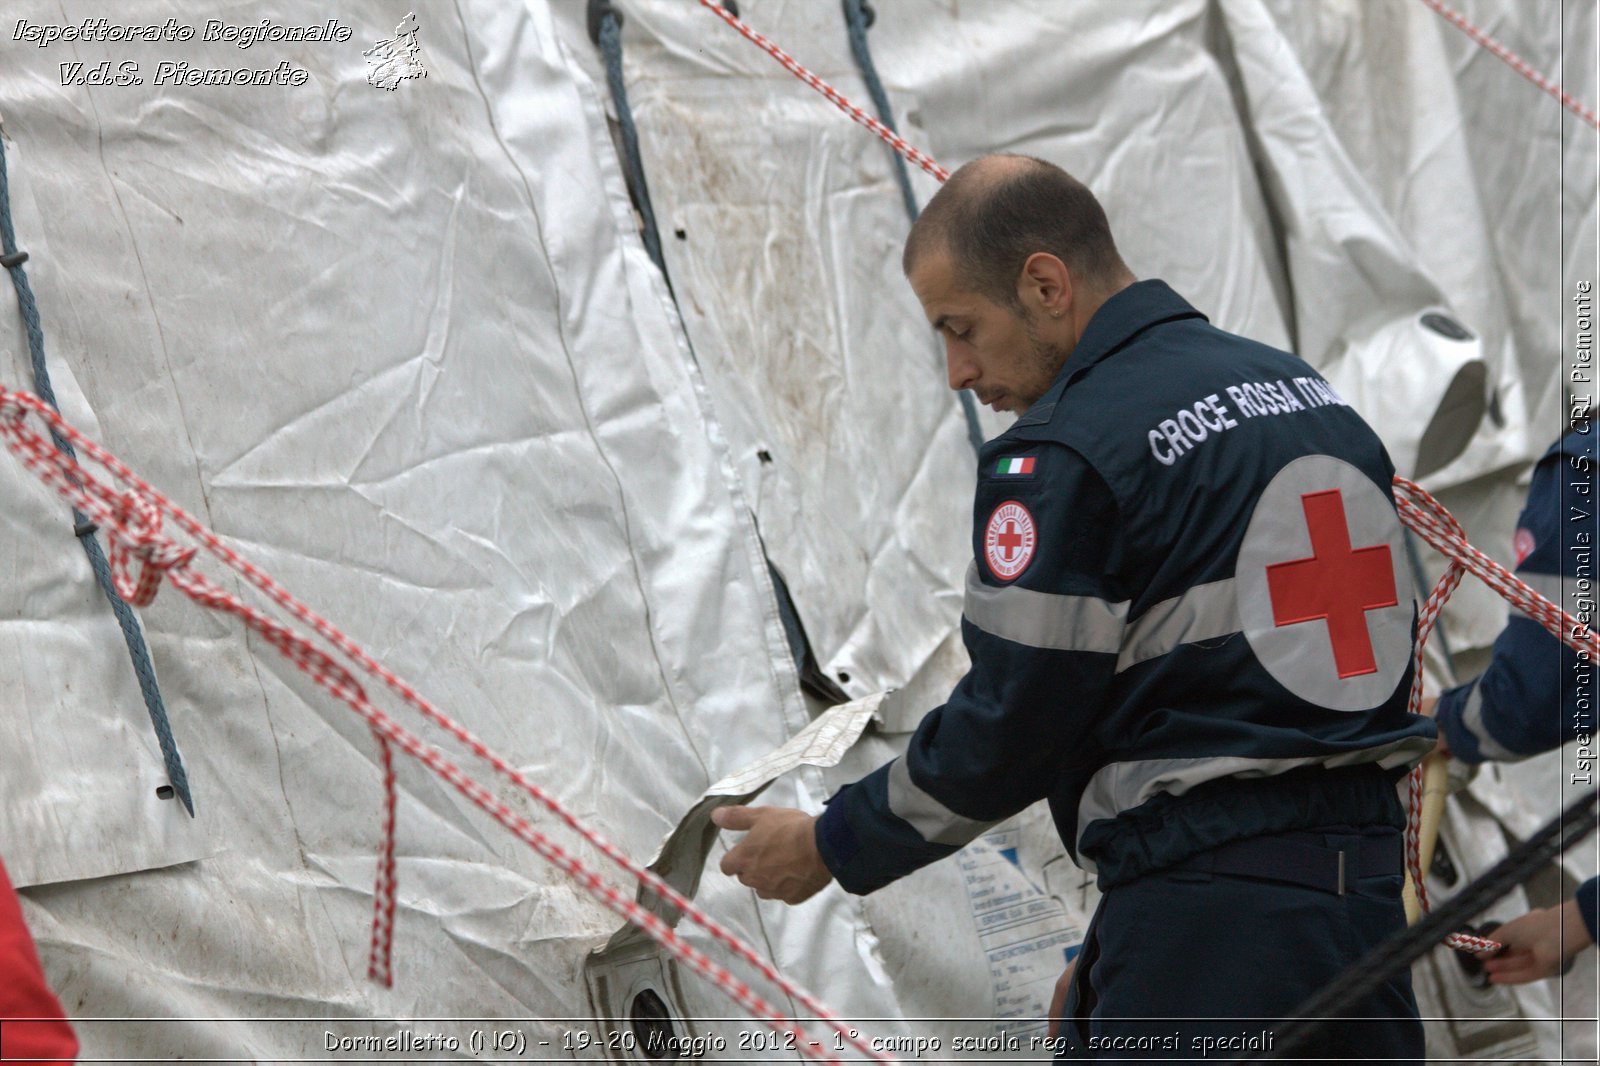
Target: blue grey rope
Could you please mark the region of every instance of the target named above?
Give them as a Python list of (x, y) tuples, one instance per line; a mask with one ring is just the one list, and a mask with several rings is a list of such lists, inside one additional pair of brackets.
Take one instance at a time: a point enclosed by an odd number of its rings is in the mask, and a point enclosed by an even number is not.
[[(851, 50), (882, 124), (898, 135), (887, 93), (876, 70), (867, 39), (868, 18), (865, 0), (842, 0)], [(914, 222), (919, 212), (907, 165), (901, 154), (889, 146), (889, 150), (908, 216)]]
[[(73, 509), (74, 529), (88, 558), (96, 580), (111, 606), (124, 636), (138, 683), (161, 749), (170, 784), (192, 817), (194, 808), (188, 779), (174, 740), (146, 645), (133, 611), (117, 593), (104, 551), (93, 535), (93, 527), (82, 513)], [(59, 410), (46, 365), (43, 334), (38, 308), (22, 264), (27, 255), (18, 252), (11, 212), (3, 136), (0, 136), (0, 250), (13, 281), (28, 342), (36, 393), (54, 409)], [(76, 458), (73, 448), (52, 429), (53, 442), (65, 455)]]
[[(867, 38), (868, 16), (865, 0), (841, 0), (852, 53), (877, 111), (879, 121), (890, 130), (898, 134), (889, 100), (872, 58)], [(891, 147), (886, 145), (893, 161), (897, 180), (909, 219), (915, 223), (919, 210), (911, 183), (909, 170), (903, 157)], [(975, 400), (970, 390), (961, 390), (959, 396), (966, 422), (969, 440), (975, 453), (980, 451), (984, 441)]]
[(658, 229), (649, 194), (639, 147), (637, 129), (628, 99), (622, 68), (622, 51), (619, 16), (607, 6), (599, 18), (597, 42), (604, 60), (607, 81), (617, 112), (630, 186), (643, 222), (642, 238), (648, 253), (666, 280), (670, 292), (671, 283), (664, 260)]

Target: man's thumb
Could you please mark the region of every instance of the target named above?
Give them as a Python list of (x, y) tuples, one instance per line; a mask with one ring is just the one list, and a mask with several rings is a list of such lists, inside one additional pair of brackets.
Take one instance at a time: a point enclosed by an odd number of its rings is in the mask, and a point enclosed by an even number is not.
[(756, 819), (754, 810), (746, 806), (727, 806), (715, 809), (711, 814), (711, 821), (720, 828), (729, 830), (742, 831), (748, 830), (754, 826)]

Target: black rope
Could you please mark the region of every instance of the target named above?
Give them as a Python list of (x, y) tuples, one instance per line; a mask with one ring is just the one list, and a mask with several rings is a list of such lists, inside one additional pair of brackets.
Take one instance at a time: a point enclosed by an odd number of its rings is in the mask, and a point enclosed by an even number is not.
[(1305, 1047), (1328, 1021), (1344, 1015), (1381, 986), (1493, 903), (1593, 831), (1597, 824), (1595, 809), (1600, 790), (1595, 790), (1576, 801), (1488, 871), (1414, 925), (1399, 932), (1375, 948), (1319, 992), (1308, 998), (1277, 1032), (1272, 1049), (1248, 1061), (1280, 1060)]

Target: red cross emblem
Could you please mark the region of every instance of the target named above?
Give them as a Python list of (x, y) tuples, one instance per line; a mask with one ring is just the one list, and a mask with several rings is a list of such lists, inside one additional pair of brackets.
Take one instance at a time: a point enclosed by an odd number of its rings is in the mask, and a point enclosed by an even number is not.
[(1008, 561), (1012, 560), (1019, 554), (1024, 541), (1018, 523), (1014, 520), (1008, 520), (1003, 523), (1003, 527), (997, 538), (1001, 551), (1002, 556)]
[(987, 524), (984, 543), (986, 563), (994, 576), (1002, 580), (1010, 580), (1022, 572), (1031, 560), (1036, 544), (1035, 524), (1031, 514), (1022, 503), (1014, 501), (1008, 501), (999, 505), (992, 514)]
[(1378, 671), (1365, 612), (1398, 605), (1390, 548), (1386, 543), (1352, 549), (1341, 490), (1334, 489), (1300, 496), (1312, 547), (1312, 557), (1267, 565), (1267, 582), (1275, 625), (1280, 627), (1318, 620), (1325, 620), (1338, 675), (1342, 679)]

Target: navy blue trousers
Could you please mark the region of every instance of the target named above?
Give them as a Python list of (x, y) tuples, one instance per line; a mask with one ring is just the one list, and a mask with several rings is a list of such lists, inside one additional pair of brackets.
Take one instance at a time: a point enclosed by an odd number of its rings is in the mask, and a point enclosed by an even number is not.
[[(1226, 872), (1180, 869), (1157, 872), (1106, 890), (1090, 926), (1068, 994), (1055, 1048), (1057, 1062), (1087, 1059), (1229, 1061), (1272, 1048), (1273, 1029), (1304, 1001), (1405, 924), (1399, 872), (1350, 878), (1344, 894)], [(1407, 968), (1324, 1030), (1299, 1054), (1348, 1061), (1422, 1062), (1425, 1040)], [(1340, 835), (1323, 838), (1336, 846)]]

